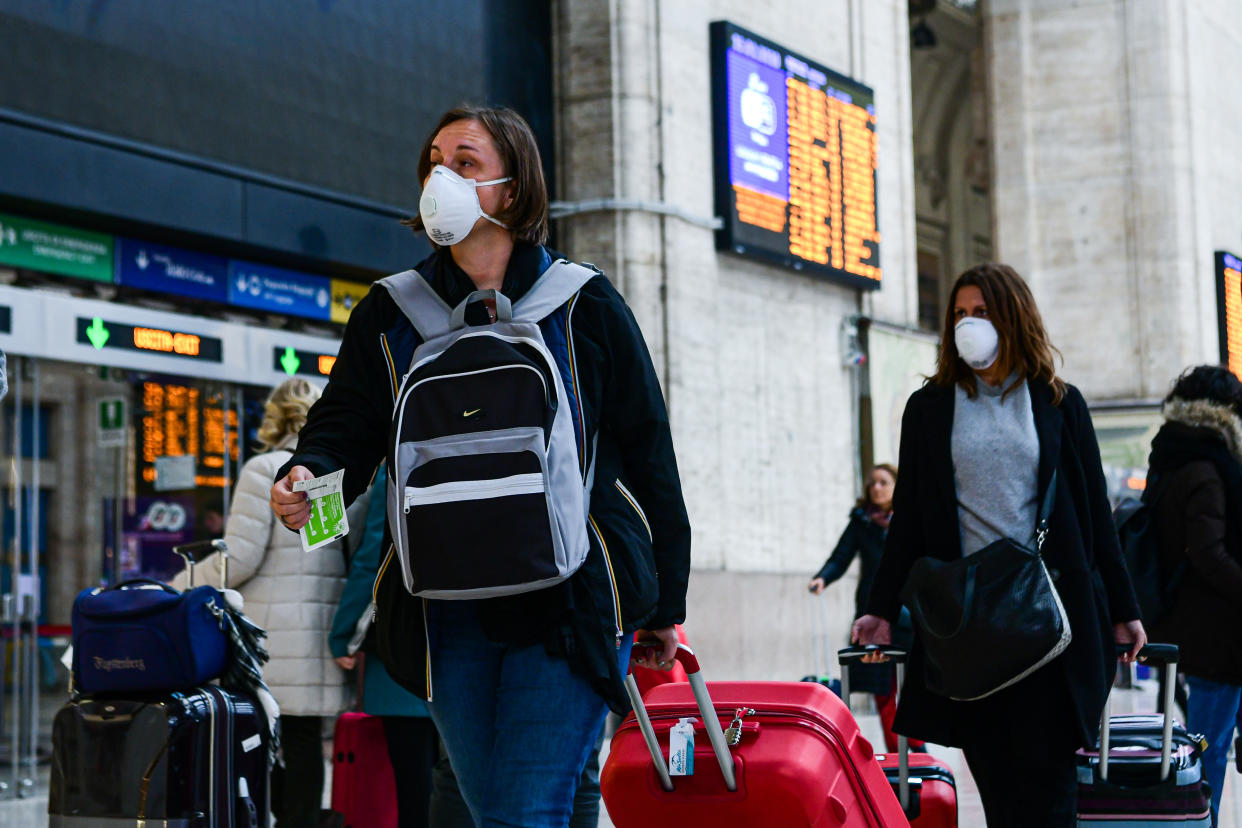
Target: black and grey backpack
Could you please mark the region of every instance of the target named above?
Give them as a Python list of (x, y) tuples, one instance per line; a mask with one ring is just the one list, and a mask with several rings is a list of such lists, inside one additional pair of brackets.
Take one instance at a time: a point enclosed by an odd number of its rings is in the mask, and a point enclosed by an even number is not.
[[(510, 595), (545, 588), (570, 577), (584, 561), (589, 548), (586, 519), (592, 474), (580, 471), (577, 435), (562, 376), (538, 324), (567, 302), (598, 272), (563, 260), (553, 263), (516, 304), (497, 291), (477, 291), (452, 310), (415, 270), (380, 280), (421, 337), (396, 399), (389, 449), (387, 517), (406, 589), (416, 596), (440, 599), (474, 599)], [(466, 325), (466, 306), (483, 299), (494, 299), (497, 319), (492, 325)]]

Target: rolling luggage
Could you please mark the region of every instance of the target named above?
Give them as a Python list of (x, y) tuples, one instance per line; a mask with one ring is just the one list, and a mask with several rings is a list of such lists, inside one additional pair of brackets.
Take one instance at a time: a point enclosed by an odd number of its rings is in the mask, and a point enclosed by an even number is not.
[(173, 828), (254, 828), (268, 825), (268, 723), (256, 703), (247, 697), (210, 685), (179, 692), (130, 698), (80, 699), (69, 702), (57, 713), (53, 725), (53, 752), (48, 807), (50, 828), (120, 828), (124, 826), (159, 825)]
[[(958, 822), (957, 793), (954, 775), (948, 765), (928, 753), (909, 753), (908, 737), (898, 734), (898, 754), (878, 754), (877, 759), (895, 793), (912, 828), (956, 828)], [(850, 671), (844, 667), (851, 662), (857, 662), (870, 651), (864, 647), (852, 647), (839, 650), (838, 657), (842, 667), (842, 698), (848, 710), (851, 691)], [(884, 648), (884, 652), (896, 663), (898, 693), (903, 683), (906, 653), (901, 650)]]
[[(685, 828), (699, 825), (876, 828), (893, 828), (908, 824), (869, 743), (840, 699), (816, 682), (704, 682), (692, 651), (682, 644), (677, 655), (689, 676), (689, 683), (655, 686), (643, 700), (631, 675), (625, 681), (634, 710), (618, 728), (600, 778), (601, 792), (612, 822), (619, 828)], [(681, 718), (696, 716), (692, 776), (669, 776), (667, 761), (670, 728)], [(721, 720), (732, 722), (725, 732)]]
[(332, 810), (344, 815), (346, 828), (396, 828), (398, 821), (396, 782), (389, 757), (383, 724), (380, 718), (359, 712), (344, 712), (337, 720), (334, 733), (332, 788)]
[(1165, 665), (1164, 715), (1110, 716), (1110, 705), (1106, 702), (1102, 716), (1100, 742), (1096, 749), (1078, 751), (1078, 825), (1090, 828), (1130, 828), (1134, 826), (1211, 826), (1210, 792), (1203, 777), (1201, 755), (1204, 746), (1202, 738), (1189, 733), (1171, 718), (1179, 649), (1173, 644), (1148, 644), (1140, 654), (1148, 661)]

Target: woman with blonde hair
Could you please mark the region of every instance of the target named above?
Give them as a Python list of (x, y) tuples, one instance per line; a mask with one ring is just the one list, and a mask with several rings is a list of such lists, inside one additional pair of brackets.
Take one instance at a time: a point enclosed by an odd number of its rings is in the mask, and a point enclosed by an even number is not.
[[(268, 633), (267, 644), (271, 659), (264, 668), (264, 678), (281, 707), (280, 725), (284, 768), (275, 768), (272, 780), (272, 810), (280, 828), (318, 826), (324, 779), (321, 729), (323, 716), (335, 716), (347, 703), (346, 675), (329, 654), (328, 635), (344, 583), (345, 561), (339, 542), (304, 553), (298, 534), (277, 529), (276, 518), (268, 507), (268, 492), (275, 473), (290, 457), (308, 413), (321, 391), (305, 379), (293, 378), (276, 387), (268, 397), (258, 439), (264, 451), (243, 464), (237, 480), (225, 530), (229, 559), (230, 586), (242, 592), (246, 614)], [(207, 559), (204, 571), (215, 572), (215, 560)]]
[[(1147, 640), (1112, 521), (1100, 455), (1088, 408), (1080, 392), (1056, 375), (1052, 347), (1029, 287), (1009, 265), (985, 263), (964, 272), (953, 285), (943, 327), (938, 370), (908, 401), (903, 418), (899, 456), (901, 475), (893, 497), (893, 516), (864, 615), (854, 623), (853, 638), (860, 644), (890, 644), (912, 570), (968, 558), (1007, 542), (1039, 550), (1068, 622), (1069, 638), (1018, 674), (977, 694), (949, 691), (942, 668), (929, 654), (933, 645), (942, 656), (949, 647), (934, 630), (921, 630), (915, 605), (915, 637), (894, 726), (896, 732), (961, 749), (977, 783), (989, 826), (1076, 826), (1076, 749), (1095, 744), (1102, 709), (1114, 676), (1118, 642), (1127, 645), (1126, 660), (1133, 660)], [(969, 660), (981, 673), (1025, 628), (997, 628), (993, 651), (953, 653), (954, 664)], [(1014, 619), (1027, 608), (1012, 606)]]

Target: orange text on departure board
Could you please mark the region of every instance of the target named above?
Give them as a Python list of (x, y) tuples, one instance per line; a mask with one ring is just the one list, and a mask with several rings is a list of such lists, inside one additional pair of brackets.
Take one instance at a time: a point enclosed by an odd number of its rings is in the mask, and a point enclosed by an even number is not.
[[(166, 455), (192, 455), (199, 466), (211, 469), (224, 469), (226, 449), (230, 461), (238, 460), (237, 413), (231, 408), (226, 410), (220, 394), (209, 394), (204, 402), (200, 388), (176, 383), (163, 383), (147, 381), (142, 387), (141, 478), (151, 484), (156, 478), (154, 463), (158, 457)], [(196, 478), (196, 485), (220, 487), (226, 479), (222, 474), (199, 474)]]
[[(788, 236), (790, 253), (799, 258), (878, 281), (881, 276), (877, 255), (880, 238), (876, 218), (875, 176), (877, 160), (877, 138), (874, 115), (864, 107), (791, 77), (786, 81), (789, 165)], [(742, 215), (739, 200), (739, 220), (765, 226)]]
[(197, 356), (200, 351), (200, 337), (195, 335), (158, 329), (135, 327), (133, 331), (133, 340), (135, 348), (193, 356)]
[(318, 371), (325, 376), (330, 374), (336, 360), (336, 356), (324, 355), (320, 355), (318, 358)]
[(1223, 270), (1225, 304), (1226, 344), (1228, 355), (1228, 367), (1236, 375), (1242, 378), (1242, 271), (1226, 266)]

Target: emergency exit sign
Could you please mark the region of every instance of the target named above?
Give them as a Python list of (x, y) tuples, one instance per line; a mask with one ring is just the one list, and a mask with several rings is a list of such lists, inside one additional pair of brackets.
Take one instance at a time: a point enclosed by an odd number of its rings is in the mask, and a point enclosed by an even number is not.
[(114, 241), (112, 236), (0, 213), (0, 263), (21, 268), (109, 283), (113, 282), (113, 265)]
[(125, 400), (121, 398), (106, 398), (99, 400), (98, 444), (100, 447), (123, 446), (125, 442)]

